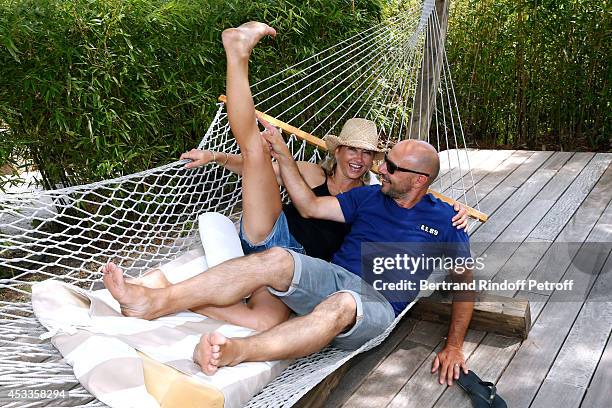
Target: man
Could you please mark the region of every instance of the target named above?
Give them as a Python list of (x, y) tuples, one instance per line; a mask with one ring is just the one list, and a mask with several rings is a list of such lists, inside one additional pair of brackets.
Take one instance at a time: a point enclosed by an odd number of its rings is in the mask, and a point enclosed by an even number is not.
[[(104, 268), (106, 286), (121, 305), (124, 314), (148, 319), (200, 306), (230, 306), (261, 287), (266, 287), (299, 316), (261, 333), (244, 339), (228, 339), (217, 333), (203, 335), (194, 353), (194, 360), (199, 363), (205, 373), (212, 374), (221, 366), (238, 364), (243, 361), (261, 361), (296, 358), (316, 352), (331, 342), (338, 347), (353, 349), (383, 332), (409, 301), (391, 303), (361, 279), (360, 246), (362, 242), (391, 242), (415, 240), (419, 242), (467, 242), (467, 236), (453, 228), (447, 221), (453, 214), (452, 208), (426, 194), (427, 189), (438, 173), (439, 163), (436, 150), (425, 142), (407, 141), (398, 143), (390, 152), (380, 169), (382, 185), (354, 189), (338, 196), (316, 197), (304, 181), (279, 134), (269, 129), (262, 134), (279, 164), (281, 175), (295, 205), (303, 216), (351, 223), (352, 230), (331, 263), (279, 248), (275, 248), (256, 254), (231, 260), (187, 281), (166, 288), (154, 289), (126, 283), (119, 268), (111, 263)], [(440, 379), (452, 384), (453, 377), (458, 379), (460, 367), (467, 372), (461, 346), (471, 316), (472, 304), (468, 302), (453, 304), (453, 318), (446, 346), (434, 360), (434, 371), (441, 366)], [(265, 25), (249, 24), (234, 39), (247, 42), (246, 50), (269, 32)], [(417, 229), (418, 225), (426, 225), (437, 231), (436, 235)], [(458, 256), (470, 256), (464, 252)]]

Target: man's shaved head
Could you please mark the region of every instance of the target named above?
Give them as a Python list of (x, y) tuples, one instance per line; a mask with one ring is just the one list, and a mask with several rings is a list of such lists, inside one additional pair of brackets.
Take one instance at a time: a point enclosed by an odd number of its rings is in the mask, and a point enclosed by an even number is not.
[(424, 141), (416, 140), (405, 140), (396, 144), (393, 149), (398, 153), (394, 155), (394, 159), (399, 166), (430, 174), (429, 185), (433, 182), (439, 173), (440, 165), (438, 153), (432, 145)]
[[(398, 143), (387, 153), (388, 159), (380, 168), (380, 178), (382, 185), (381, 189), (382, 193), (396, 200), (410, 200), (410, 197), (420, 197), (426, 193), (428, 188), (437, 176), (440, 168), (439, 159), (437, 152), (433, 146), (426, 142), (417, 140), (406, 140)], [(410, 172), (397, 170), (394, 174), (388, 172), (388, 162), (392, 163), (401, 168), (414, 171)], [(417, 173), (425, 173), (430, 175), (428, 177)]]

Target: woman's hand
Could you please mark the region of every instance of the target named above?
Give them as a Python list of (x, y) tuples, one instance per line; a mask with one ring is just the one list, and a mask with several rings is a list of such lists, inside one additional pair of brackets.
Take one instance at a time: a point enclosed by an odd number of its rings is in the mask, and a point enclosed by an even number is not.
[(258, 115), (257, 120), (266, 128), (261, 134), (262, 138), (267, 142), (271, 155), (276, 159), (292, 157), (292, 155), (281, 134), (280, 131)]
[(457, 213), (452, 219), (452, 225), (459, 229), (466, 229), (467, 233), (468, 221), (469, 217), (465, 206), (455, 201), (454, 209)]
[(188, 152), (184, 153), (180, 156), (180, 160), (188, 159), (193, 161), (185, 164), (185, 168), (189, 169), (198, 167), (203, 166), (213, 161), (214, 156), (212, 151), (206, 150), (193, 149)]

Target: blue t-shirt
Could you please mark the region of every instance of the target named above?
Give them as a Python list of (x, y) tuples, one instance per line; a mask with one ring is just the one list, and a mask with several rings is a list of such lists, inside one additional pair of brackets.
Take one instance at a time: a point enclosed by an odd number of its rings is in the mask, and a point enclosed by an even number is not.
[[(430, 194), (425, 195), (416, 205), (409, 209), (401, 207), (391, 198), (382, 193), (380, 184), (352, 189), (348, 192), (337, 196), (346, 222), (351, 228), (342, 245), (332, 258), (332, 262), (359, 276), (371, 284), (372, 271), (362, 272), (362, 243), (411, 243), (404, 246), (411, 255), (425, 257), (444, 256), (450, 258), (470, 258), (468, 235), (464, 231), (452, 226), (451, 218), (455, 215), (454, 209), (449, 205), (437, 199)], [(406, 292), (396, 296), (389, 291), (380, 291), (391, 303), (397, 315), (417, 296), (419, 290)], [(410, 273), (394, 271), (389, 272), (386, 278), (393, 280), (405, 279), (415, 281), (418, 289), (419, 279), (427, 279), (432, 271), (430, 267), (420, 267)], [(393, 246), (381, 246), (383, 252), (391, 250)]]

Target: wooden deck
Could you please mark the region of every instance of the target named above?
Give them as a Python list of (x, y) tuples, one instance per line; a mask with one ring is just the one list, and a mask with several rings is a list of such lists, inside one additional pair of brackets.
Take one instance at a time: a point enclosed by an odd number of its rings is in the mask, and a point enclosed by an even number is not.
[[(506, 292), (508, 296), (527, 298), (531, 301), (532, 329), (526, 341), (470, 329), (465, 340), (464, 351), (468, 366), (484, 380), (495, 382), (499, 393), (512, 408), (529, 407), (610, 407), (608, 386), (612, 381), (612, 259), (609, 255), (612, 241), (612, 154), (537, 151), (471, 151), (470, 159), (482, 211), (492, 216), (488, 222), (477, 226), (470, 231), (473, 255), (487, 254), (487, 266), (480, 278), (487, 277), (493, 281), (527, 279), (558, 282), (574, 278), (575, 288), (583, 296), (569, 300), (560, 292), (532, 291)], [(430, 370), (435, 353), (443, 347), (447, 326), (406, 318), (380, 347), (358, 357), (339, 370), (340, 375), (331, 378), (303, 398), (300, 405), (355, 408), (368, 407), (472, 407), (468, 397), (459, 388), (439, 385)]]

